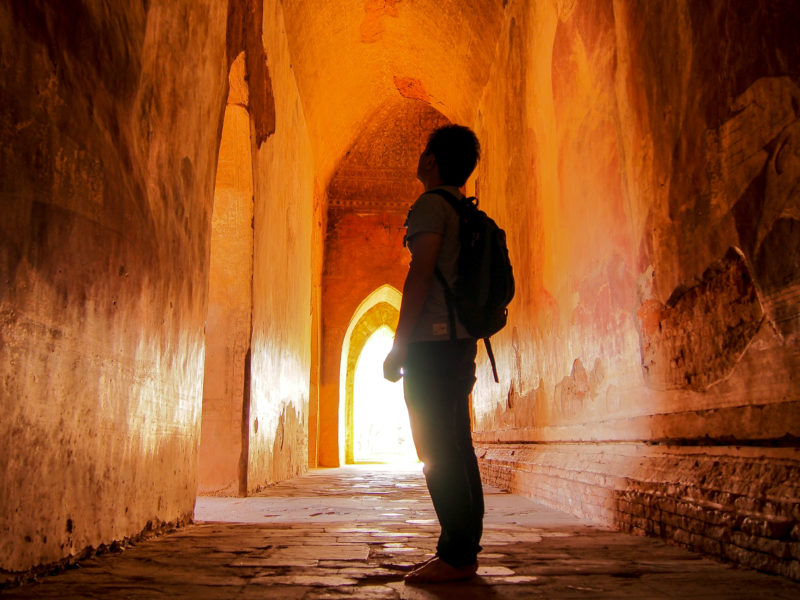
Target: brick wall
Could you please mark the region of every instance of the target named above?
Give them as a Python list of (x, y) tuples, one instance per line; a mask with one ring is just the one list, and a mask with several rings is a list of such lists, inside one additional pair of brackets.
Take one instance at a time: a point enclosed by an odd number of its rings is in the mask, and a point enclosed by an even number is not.
[(609, 525), (629, 533), (660, 537), (671, 543), (752, 568), (800, 580), (800, 452), (795, 448), (714, 447), (658, 446), (630, 443), (585, 443), (581, 444), (478, 444), (476, 448), (484, 481), (499, 488), (528, 496), (549, 506)]

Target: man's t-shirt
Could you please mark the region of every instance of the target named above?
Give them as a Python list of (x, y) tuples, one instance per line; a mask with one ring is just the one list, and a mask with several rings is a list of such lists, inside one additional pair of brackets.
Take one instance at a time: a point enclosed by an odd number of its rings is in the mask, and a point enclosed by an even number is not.
[[(457, 213), (443, 197), (430, 190), (418, 198), (412, 206), (406, 223), (409, 245), (413, 247), (413, 236), (422, 233), (436, 233), (442, 235), (442, 242), (437, 262), (437, 266), (452, 290), (457, 278), (460, 245), (458, 236), (459, 222)], [(438, 341), (451, 339), (450, 330), (450, 323), (444, 290), (438, 278), (434, 276), (431, 289), (415, 329), (411, 336), (411, 341)], [(454, 313), (456, 325), (456, 338), (471, 338)], [(441, 185), (441, 189), (448, 191), (459, 198), (463, 197), (457, 187)]]

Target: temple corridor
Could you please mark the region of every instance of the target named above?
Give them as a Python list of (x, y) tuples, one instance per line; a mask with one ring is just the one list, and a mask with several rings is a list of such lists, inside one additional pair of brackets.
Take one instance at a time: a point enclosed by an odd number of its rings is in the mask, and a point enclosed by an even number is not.
[[(800, 1), (776, 0), (3, 0), (0, 4), (0, 587), (80, 564), (40, 588), (57, 596), (74, 584), (146, 597), (134, 584), (143, 560), (156, 574), (168, 558), (166, 587), (230, 584), (242, 594), (318, 593), (297, 584), (335, 578), (343, 595), (377, 585), (376, 597), (410, 597), (396, 585), (403, 553), (421, 555), (431, 547), (408, 532), (422, 498), (416, 475), (383, 472), (354, 483), (365, 463), (413, 458), (401, 392), (374, 375), (397, 324), (409, 255), (403, 244), (405, 215), (422, 190), (415, 168), (430, 131), (449, 122), (469, 126), (481, 141), (482, 157), (464, 189), (505, 230), (517, 285), (505, 328), (492, 337), (499, 384), (480, 345), (470, 415), (479, 468), (496, 506), (482, 584), (496, 597), (563, 596), (635, 590), (645, 597), (669, 597), (659, 579), (686, 581), (698, 598), (729, 590), (790, 589), (800, 580), (800, 32)], [(244, 525), (199, 524), (206, 506), (234, 512), (251, 502), (266, 516), (285, 504), (293, 520)], [(355, 557), (341, 561), (306, 549), (335, 542)], [(320, 514), (308, 516), (282, 494), (307, 497)], [(402, 510), (373, 514), (383, 496), (401, 499)], [(291, 559), (264, 551), (290, 537)], [(142, 542), (119, 557), (94, 556)], [(576, 581), (573, 566), (593, 574)]]
[(423, 586), (403, 585), (402, 578), (412, 564), (432, 555), (437, 533), (435, 515), (419, 468), (351, 467), (310, 471), (307, 475), (285, 481), (249, 498), (199, 498), (195, 513), (198, 523), (154, 539), (81, 562), (81, 567), (2, 594), (2, 598), (102, 598), (111, 600), (141, 598), (321, 600), (328, 599), (390, 600), (583, 599), (629, 598), (653, 600), (704, 600), (714, 598), (761, 600), (795, 600), (800, 592), (800, 584), (782, 578), (733, 568), (657, 540), (618, 533), (514, 495), (486, 489), (487, 514), (479, 574), (476, 581)]

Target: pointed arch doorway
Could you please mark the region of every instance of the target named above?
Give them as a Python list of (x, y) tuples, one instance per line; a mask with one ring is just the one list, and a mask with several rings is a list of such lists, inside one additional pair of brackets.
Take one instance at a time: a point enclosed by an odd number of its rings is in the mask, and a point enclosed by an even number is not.
[(391, 383), (382, 378), (382, 363), (390, 348), (399, 315), (401, 293), (391, 285), (384, 285), (372, 292), (361, 304), (352, 317), (346, 333), (341, 356), (340, 383), (339, 439), (343, 441), (340, 445), (340, 464), (349, 464), (375, 462), (386, 463), (408, 463), (417, 461), (402, 393), (402, 382)]

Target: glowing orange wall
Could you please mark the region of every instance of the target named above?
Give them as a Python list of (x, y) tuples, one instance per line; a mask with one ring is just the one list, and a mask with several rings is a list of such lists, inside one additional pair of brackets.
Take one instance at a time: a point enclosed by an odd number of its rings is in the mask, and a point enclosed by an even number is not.
[[(705, 433), (743, 439), (796, 433), (794, 415), (797, 388), (790, 375), (798, 355), (787, 342), (794, 339), (798, 314), (787, 306), (798, 290), (797, 262), (775, 256), (775, 247), (798, 248), (790, 186), (776, 181), (797, 179), (789, 150), (776, 157), (781, 140), (792, 140), (797, 114), (789, 101), (800, 89), (765, 57), (755, 64), (744, 49), (728, 48), (728, 80), (706, 82), (726, 50), (709, 51), (701, 41), (718, 35), (719, 19), (754, 45), (760, 36), (723, 10), (634, 10), (626, 2), (596, 1), (561, 7), (519, 6), (506, 25), (496, 68), (483, 97), (477, 129), (487, 149), (476, 179), (482, 201), (509, 230), (511, 253), (519, 283), (509, 326), (497, 339), (504, 384), (498, 387), (482, 374), (477, 406), (478, 428), (497, 440), (521, 435), (533, 439), (645, 439), (669, 437), (670, 414), (677, 414), (687, 435), (698, 408), (717, 411), (705, 423)], [(739, 405), (761, 405), (776, 418), (770, 427), (733, 417)], [(739, 288), (731, 289), (734, 271), (746, 271)], [(772, 174), (776, 158), (785, 160), (787, 172)], [(775, 61), (789, 48), (774, 47)], [(762, 13), (764, 31), (772, 17)], [(727, 254), (730, 247), (740, 248), (741, 254)], [(670, 362), (670, 352), (685, 358)]]
[(782, 542), (738, 524), (747, 514), (761, 524), (776, 518), (792, 524), (795, 495), (783, 485), (785, 469), (798, 473), (796, 440), (800, 432), (799, 348), (800, 234), (797, 210), (798, 50), (792, 27), (800, 16), (796, 7), (772, 9), (762, 2), (658, 3), (594, 0), (568, 3), (510, 2), (494, 66), (479, 108), (476, 128), (486, 150), (476, 179), (481, 200), (507, 229), (519, 288), (507, 326), (494, 343), (502, 384), (493, 384), (486, 362), (481, 366), (474, 400), (477, 442), (486, 478), (564, 509), (617, 524), (626, 530), (661, 535), (685, 545), (784, 574), (799, 573)]
[(212, 218), (208, 310), (205, 331), (206, 335), (198, 493), (236, 495), (245, 491), (247, 446), (248, 440), (243, 438), (243, 422), (248, 419), (250, 398), (253, 257), (253, 178), (251, 120), (248, 108), (248, 92), (245, 80), (245, 61), (243, 52), (234, 61), (229, 78), (230, 88), (224, 119), (218, 159)]
[(281, 2), (264, 1), (264, 44), (274, 100), (275, 129), (254, 154), (255, 183), (252, 367), (247, 488), (251, 491), (306, 470), (308, 463), (308, 418), (310, 387), (312, 324), (312, 289), (319, 281), (321, 267), (322, 207), (315, 179), (314, 164), (302, 106), (296, 86), (284, 31)]
[[(305, 470), (311, 356), (312, 286), (319, 286), (323, 213), (315, 186), (310, 144), (288, 54), (279, 1), (137, 3), (124, 6), (78, 0), (66, 10), (46, 2), (5, 2), (0, 9), (0, 87), (3, 99), (0, 158), (3, 216), (0, 220), (0, 403), (0, 571), (15, 572), (80, 554), (92, 548), (191, 519), (197, 487), (206, 326), (219, 330), (220, 321), (238, 324), (221, 346), (240, 351), (239, 343), (252, 337), (250, 392), (233, 390), (248, 412), (247, 481), (250, 490)], [(230, 66), (243, 51), (249, 89), (248, 116), (240, 112), (256, 175), (251, 192), (218, 189), (221, 212), (229, 200), (254, 201), (253, 220), (244, 215), (245, 237), (228, 242), (253, 260), (252, 336), (249, 323), (250, 299), (221, 300), (218, 287), (209, 311), (208, 298), (215, 180)], [(251, 287), (246, 273), (227, 293)], [(209, 344), (209, 359), (213, 363), (221, 345)]]
[(13, 571), (56, 560), (169, 522), (184, 521), (192, 516), (197, 480), (197, 457), (200, 423), (210, 225), (217, 152), (227, 84), (225, 5), (194, 1), (128, 5), (125, 10), (99, 2), (73, 2), (67, 12), (50, 3), (6, 2), (0, 6), (0, 87), (2, 94), (0, 161), (2, 208), (0, 228), (0, 490), (0, 570)]

